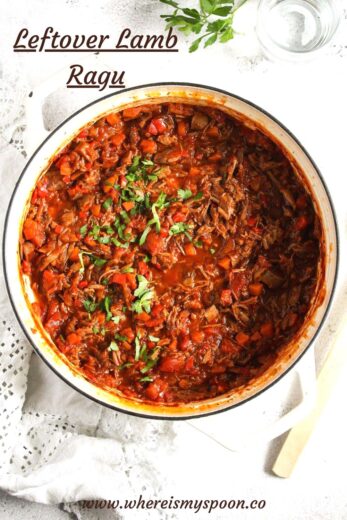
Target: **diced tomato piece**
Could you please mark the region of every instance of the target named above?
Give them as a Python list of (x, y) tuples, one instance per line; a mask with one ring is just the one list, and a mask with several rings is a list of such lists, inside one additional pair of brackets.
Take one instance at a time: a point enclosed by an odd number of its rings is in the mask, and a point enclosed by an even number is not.
[(59, 225), (56, 225), (55, 229), (54, 227), (54, 232), (59, 235), (59, 233), (60, 235), (63, 229), (63, 226)]
[(238, 347), (230, 340), (226, 338), (224, 338), (221, 344), (221, 349), (223, 353), (235, 353), (238, 351)]
[(139, 261), (138, 264), (138, 270), (141, 275), (146, 275), (148, 273), (149, 269), (148, 264), (142, 261)]
[(254, 284), (250, 284), (248, 288), (251, 295), (258, 296), (259, 296), (262, 294), (263, 288), (263, 284), (261, 283), (252, 283)]
[(132, 273), (126, 273), (127, 277), (127, 281), (129, 286), (132, 290), (135, 290), (137, 287), (136, 274)]
[(67, 336), (66, 340), (68, 344), (72, 345), (76, 345), (80, 344), (82, 340), (79, 334), (75, 333), (71, 333)]
[(196, 249), (192, 243), (187, 243), (186, 245), (185, 243), (184, 249), (187, 256), (195, 256), (197, 253)]
[(151, 313), (151, 314), (153, 317), (157, 317), (162, 313), (163, 307), (161, 304), (156, 303), (153, 307)]
[(24, 224), (23, 229), (24, 234), (25, 238), (33, 243), (38, 247), (41, 247), (45, 241), (46, 237), (43, 225), (33, 220), (34, 219), (27, 218)]
[(305, 229), (308, 225), (309, 223), (308, 218), (304, 215), (300, 215), (296, 220), (295, 225), (295, 229), (301, 231)]
[(157, 149), (157, 145), (155, 141), (149, 139), (145, 139), (140, 142), (140, 146), (143, 152), (145, 153), (152, 154), (156, 153)]
[(191, 338), (194, 343), (202, 343), (205, 338), (205, 334), (202, 330), (198, 330), (191, 333)]
[(191, 371), (194, 367), (194, 357), (192, 356), (190, 356), (186, 362), (185, 365), (185, 370), (187, 371)]
[(155, 255), (159, 253), (163, 250), (164, 246), (164, 242), (165, 238), (153, 231), (151, 231), (148, 235), (145, 243), (144, 246), (151, 254), (151, 255)]
[(157, 400), (159, 396), (160, 392), (160, 389), (156, 382), (151, 382), (145, 390), (145, 392), (144, 392), (147, 398), (153, 401)]
[(160, 362), (159, 369), (164, 372), (174, 373), (175, 372), (180, 372), (182, 369), (184, 365), (184, 359), (180, 358), (170, 357), (166, 357)]
[(179, 137), (183, 137), (187, 135), (188, 131), (188, 123), (185, 121), (179, 121), (177, 125), (177, 132)]
[(272, 337), (274, 334), (274, 328), (273, 323), (269, 321), (269, 322), (264, 323), (260, 328), (260, 334), (265, 337)]
[(226, 306), (230, 305), (232, 302), (232, 293), (231, 289), (225, 289), (221, 291), (220, 301), (221, 305)]
[(79, 282), (78, 287), (81, 289), (83, 289), (87, 287), (88, 285), (88, 281), (84, 280), (83, 280)]
[(122, 132), (119, 133), (115, 135), (111, 138), (112, 143), (116, 146), (118, 146), (123, 143), (126, 137), (126, 135)]
[(151, 121), (152, 125), (153, 124), (156, 129), (158, 134), (162, 134), (163, 133), (167, 130), (167, 126), (164, 119), (162, 118), (156, 118)]
[(179, 344), (179, 349), (183, 351), (187, 350), (188, 346), (189, 346), (190, 340), (188, 336), (185, 335), (180, 339)]
[(135, 314), (135, 318), (139, 321), (141, 321), (145, 323), (148, 322), (151, 318), (151, 317), (148, 313), (144, 312), (143, 312), (136, 315)]
[(262, 337), (260, 333), (258, 332), (260, 331), (256, 331), (256, 332), (252, 334), (251, 339), (253, 341), (259, 341)]
[(236, 336), (236, 341), (239, 345), (244, 346), (249, 342), (250, 338), (250, 336), (249, 335), (244, 333), (241, 330)]
[(224, 269), (227, 270), (231, 269), (230, 268), (230, 258), (226, 257), (224, 257), (218, 261), (218, 265)]
[(117, 113), (111, 113), (106, 116), (106, 121), (112, 126), (113, 126), (120, 122), (120, 115)]
[(134, 107), (130, 108), (124, 109), (122, 113), (124, 118), (128, 119), (132, 119), (136, 118), (140, 115), (142, 111), (142, 107)]
[(248, 226), (252, 227), (256, 225), (257, 221), (257, 218), (253, 216), (252, 216), (248, 218), (247, 222)]
[(49, 269), (47, 269), (43, 272), (42, 277), (42, 286), (44, 291), (49, 295), (53, 293), (58, 290), (59, 286), (59, 282), (60, 278), (58, 274), (55, 273)]
[(128, 280), (127, 275), (126, 273), (115, 273), (110, 280), (112, 284), (113, 283), (119, 284), (121, 285), (126, 284)]
[(132, 201), (126, 201), (122, 203), (123, 208), (127, 211), (129, 211), (135, 207), (135, 203)]
[(186, 214), (180, 211), (176, 213), (175, 213), (172, 218), (175, 223), (182, 222), (184, 222), (186, 220), (187, 216)]
[(153, 122), (154, 121), (151, 121), (148, 126), (148, 132), (152, 135), (157, 135), (158, 133), (158, 131), (156, 127)]

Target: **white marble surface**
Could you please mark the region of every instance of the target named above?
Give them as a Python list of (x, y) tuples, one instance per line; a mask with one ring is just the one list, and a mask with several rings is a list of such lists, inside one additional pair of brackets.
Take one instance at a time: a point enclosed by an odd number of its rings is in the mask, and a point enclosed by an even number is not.
[[(256, 1), (249, 1), (238, 21), (241, 34), (238, 39), (224, 47), (215, 46), (190, 56), (182, 38), (179, 53), (170, 55), (114, 55), (103, 57), (109, 67), (126, 70), (127, 86), (163, 80), (200, 82), (220, 87), (248, 98), (267, 109), (291, 129), (309, 150), (321, 169), (334, 199), (340, 225), (342, 259), (346, 252), (346, 232), (347, 214), (346, 195), (345, 122), (347, 118), (346, 88), (347, 84), (347, 39), (346, 22), (335, 46), (316, 62), (300, 65), (270, 63), (261, 56), (252, 31)], [(341, 520), (347, 517), (347, 502), (345, 496), (346, 439), (347, 427), (344, 410), (347, 381), (346, 376), (339, 381), (328, 408), (324, 414), (291, 479), (281, 480), (271, 475), (270, 469), (283, 439), (279, 439), (267, 446), (255, 446), (243, 453), (231, 453), (191, 430), (178, 426), (174, 456), (165, 456), (173, 487), (164, 491), (166, 495), (212, 498), (225, 497), (266, 499), (267, 506), (263, 513), (233, 512), (233, 518), (300, 520)], [(85, 0), (13, 0), (0, 5), (1, 53), (0, 58), (4, 91), (14, 90), (16, 100), (20, 102), (30, 91), (61, 68), (82, 61), (78, 55), (14, 55), (11, 48), (18, 30), (24, 26), (40, 33), (49, 24), (63, 32), (108, 33), (117, 32), (127, 24), (142, 32), (158, 32), (163, 26), (158, 15), (166, 8), (154, 0), (137, 1), (125, 0)], [(44, 104), (46, 127), (53, 128), (70, 113), (98, 95), (94, 92), (68, 91), (57, 82), (56, 90)], [(26, 502), (0, 494), (0, 518), (19, 520), (47, 518), (58, 520), (69, 516), (56, 506), (45, 506)], [(317, 348), (319, 355), (328, 348), (331, 337), (344, 314), (346, 299), (345, 269), (342, 261), (341, 277), (331, 317), (324, 328)], [(266, 410), (269, 415), (277, 410), (276, 387), (268, 394), (244, 408), (244, 415), (259, 418)], [(298, 397), (291, 391), (285, 400), (289, 408)], [(105, 517), (94, 513), (82, 513), (83, 520)], [(224, 520), (232, 515), (217, 513), (209, 516)], [(16, 103), (10, 111), (14, 121), (18, 115)], [(11, 129), (4, 129), (3, 138), (9, 141)], [(235, 427), (230, 420), (225, 427)]]

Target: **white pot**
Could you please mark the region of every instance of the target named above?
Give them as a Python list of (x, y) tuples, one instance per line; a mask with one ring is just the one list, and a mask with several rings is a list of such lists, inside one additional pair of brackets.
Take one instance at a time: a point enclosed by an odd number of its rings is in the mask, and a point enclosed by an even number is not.
[[(4, 238), (4, 257), (5, 277), (12, 305), (24, 332), (36, 351), (52, 370), (75, 389), (99, 403), (124, 412), (150, 417), (174, 419), (201, 416), (228, 409), (242, 403), (264, 391), (277, 381), (296, 363), (309, 347), (318, 333), (329, 308), (333, 293), (337, 274), (338, 254), (338, 238), (336, 221), (330, 198), (321, 175), (311, 158), (294, 136), (274, 118), (257, 106), (232, 94), (213, 88), (191, 84), (161, 83), (132, 88), (107, 96), (88, 105), (71, 116), (47, 137), (28, 162), (18, 181), (9, 206), (6, 220)], [(180, 101), (212, 105), (243, 121), (250, 126), (260, 128), (277, 142), (305, 183), (312, 197), (315, 208), (321, 219), (323, 227), (322, 247), (323, 257), (319, 267), (320, 288), (313, 297), (311, 308), (303, 325), (293, 340), (282, 348), (279, 358), (265, 373), (245, 386), (222, 396), (204, 401), (172, 406), (165, 404), (146, 404), (111, 391), (97, 387), (88, 381), (69, 363), (55, 346), (37, 318), (32, 313), (31, 304), (35, 299), (27, 277), (20, 274), (19, 243), (22, 225), (32, 192), (38, 179), (50, 163), (52, 157), (76, 136), (84, 126), (106, 114), (139, 104), (167, 101)]]

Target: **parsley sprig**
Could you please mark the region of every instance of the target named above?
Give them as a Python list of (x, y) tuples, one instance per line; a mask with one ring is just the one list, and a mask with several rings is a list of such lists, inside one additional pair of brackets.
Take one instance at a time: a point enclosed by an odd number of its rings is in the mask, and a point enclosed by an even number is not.
[(174, 0), (161, 0), (159, 1), (174, 8), (174, 13), (169, 15), (165, 14), (160, 16), (167, 22), (167, 28), (171, 27), (175, 27), (186, 35), (195, 34), (200, 36), (193, 41), (188, 51), (193, 52), (197, 50), (203, 41), (205, 48), (217, 42), (221, 43), (225, 43), (234, 38), (233, 20), (235, 12), (248, 0), (199, 0), (199, 5), (200, 9), (182, 7)]
[(138, 314), (142, 312), (150, 313), (151, 309), (151, 301), (154, 296), (154, 292), (149, 286), (149, 282), (145, 277), (141, 275), (137, 275), (138, 286), (134, 292), (136, 299), (133, 303), (131, 309)]

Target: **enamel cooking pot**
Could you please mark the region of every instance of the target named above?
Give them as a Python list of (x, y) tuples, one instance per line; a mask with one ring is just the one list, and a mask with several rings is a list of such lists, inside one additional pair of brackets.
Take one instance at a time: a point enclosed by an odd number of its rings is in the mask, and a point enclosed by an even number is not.
[[(163, 83), (142, 86), (106, 96), (88, 105), (71, 116), (49, 135), (29, 160), (19, 179), (11, 199), (6, 219), (3, 249), (6, 282), (12, 304), (18, 319), (28, 339), (36, 351), (51, 369), (67, 383), (79, 392), (103, 405), (121, 411), (146, 417), (166, 419), (183, 419), (201, 416), (229, 409), (258, 395), (276, 382), (296, 363), (309, 347), (318, 333), (327, 313), (333, 293), (337, 274), (338, 252), (337, 226), (331, 201), (321, 175), (311, 158), (294, 136), (273, 117), (250, 102), (224, 91), (200, 85), (173, 83)], [(253, 128), (259, 128), (273, 139), (278, 144), (289, 159), (311, 195), (315, 208), (321, 219), (323, 231), (321, 247), (322, 255), (319, 267), (319, 282), (304, 324), (293, 339), (281, 349), (279, 357), (267, 371), (243, 387), (213, 399), (197, 402), (170, 405), (166, 404), (151, 404), (127, 397), (109, 389), (98, 387), (85, 379), (60, 353), (33, 313), (31, 304), (36, 300), (28, 280), (20, 274), (19, 245), (22, 225), (35, 184), (50, 162), (51, 158), (76, 136), (84, 126), (108, 113), (145, 103), (167, 102), (168, 101), (203, 104), (219, 108)]]

